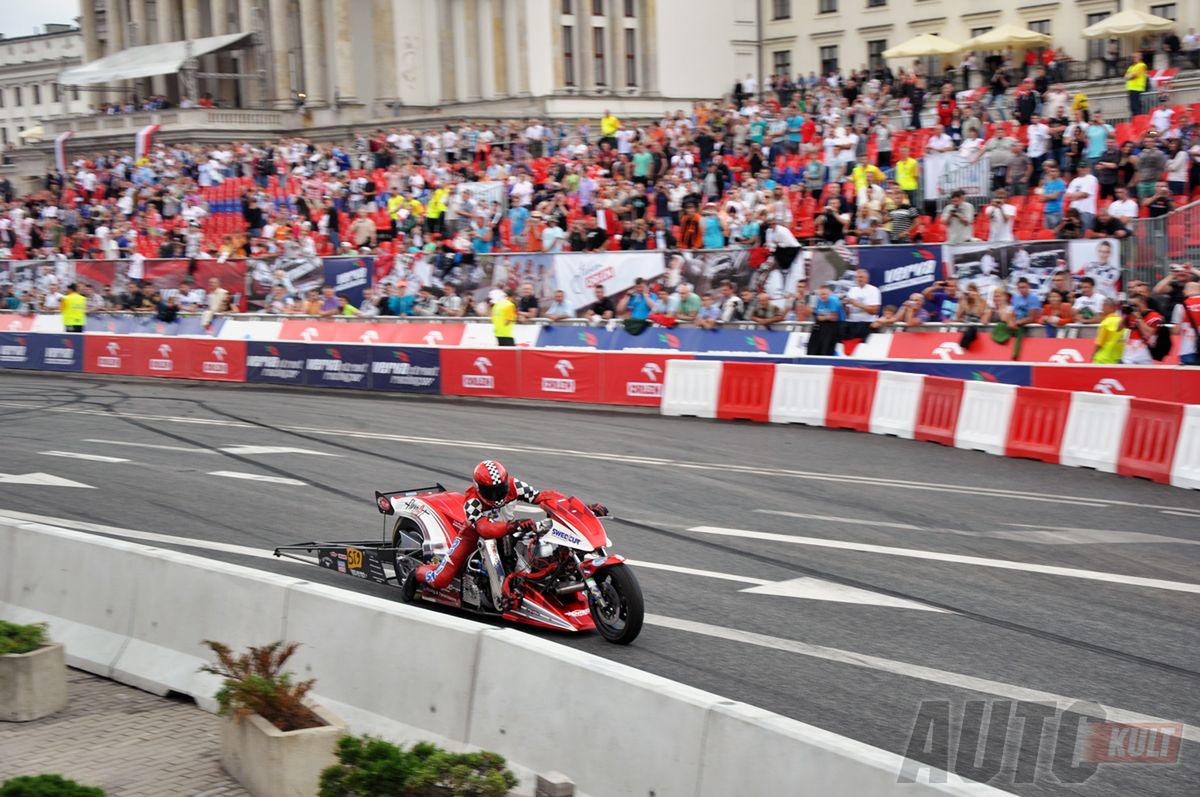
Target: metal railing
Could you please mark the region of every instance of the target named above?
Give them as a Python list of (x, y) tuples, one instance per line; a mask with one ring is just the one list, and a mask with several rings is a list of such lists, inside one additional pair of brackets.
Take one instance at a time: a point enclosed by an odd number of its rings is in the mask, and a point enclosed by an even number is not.
[(989, 201), (991, 184), (991, 173), (990, 160), (986, 155), (973, 163), (955, 155), (955, 161), (943, 171), (938, 180), (936, 200), (939, 212), (949, 200), (952, 193), (957, 190), (963, 190), (968, 201), (977, 207), (983, 206)]
[(1175, 262), (1187, 262), (1200, 265), (1200, 200), (1176, 209), (1161, 217), (1132, 220), (1129, 225), (1132, 234), (1122, 241), (1122, 262), (1127, 278), (1141, 280), (1153, 284), (1165, 276), (1168, 264)]

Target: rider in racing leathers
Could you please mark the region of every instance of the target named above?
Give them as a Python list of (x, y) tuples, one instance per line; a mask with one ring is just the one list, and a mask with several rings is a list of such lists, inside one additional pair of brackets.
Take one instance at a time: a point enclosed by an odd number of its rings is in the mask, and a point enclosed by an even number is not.
[[(479, 538), (499, 539), (510, 533), (532, 533), (537, 526), (531, 519), (509, 520), (504, 508), (517, 501), (534, 505), (561, 497), (556, 491), (538, 491), (525, 482), (510, 476), (502, 464), (494, 460), (486, 460), (477, 465), (473, 474), (473, 483), (465, 493), (464, 507), (466, 526), (452, 544), (447, 554), (439, 563), (422, 565), (415, 572), (415, 584), (441, 590), (449, 586), (478, 544)], [(587, 507), (598, 516), (608, 515), (607, 509), (598, 503)]]

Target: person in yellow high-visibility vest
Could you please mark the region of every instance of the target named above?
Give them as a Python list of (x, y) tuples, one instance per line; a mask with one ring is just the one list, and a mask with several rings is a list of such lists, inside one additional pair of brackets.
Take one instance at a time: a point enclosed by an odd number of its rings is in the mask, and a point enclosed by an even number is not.
[(600, 130), (601, 136), (598, 142), (598, 146), (607, 142), (612, 150), (616, 150), (618, 143), (617, 138), (617, 134), (621, 127), (621, 123), (619, 119), (613, 115), (606, 109), (600, 123)]
[(515, 341), (513, 335), (513, 329), (517, 319), (517, 313), (516, 306), (506, 291), (499, 289), (493, 289), (489, 295), (492, 305), (491, 317), (495, 336), (499, 346), (515, 346)]
[(76, 283), (71, 283), (68, 287), (68, 291), (59, 304), (65, 331), (71, 333), (83, 332), (86, 322), (86, 299), (79, 291)]

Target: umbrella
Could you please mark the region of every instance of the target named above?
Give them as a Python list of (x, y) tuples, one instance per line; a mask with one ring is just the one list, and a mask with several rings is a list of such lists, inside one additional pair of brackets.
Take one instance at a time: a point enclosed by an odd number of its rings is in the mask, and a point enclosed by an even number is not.
[(27, 141), (41, 141), (44, 137), (44, 128), (40, 125), (38, 125), (18, 133), (18, 138)]
[(1091, 39), (1127, 36), (1141, 33), (1160, 32), (1173, 28), (1175, 23), (1168, 19), (1132, 9), (1128, 9), (1115, 14), (1082, 30), (1083, 37)]
[(962, 46), (933, 34), (921, 34), (905, 42), (883, 52), (883, 57), (889, 59), (911, 58), (950, 55), (960, 52), (963, 48)]
[(964, 49), (986, 49), (1007, 47), (1008, 45), (1029, 47), (1049, 44), (1052, 40), (1051, 36), (1029, 29), (1010, 24), (1004, 24), (969, 40), (964, 45)]

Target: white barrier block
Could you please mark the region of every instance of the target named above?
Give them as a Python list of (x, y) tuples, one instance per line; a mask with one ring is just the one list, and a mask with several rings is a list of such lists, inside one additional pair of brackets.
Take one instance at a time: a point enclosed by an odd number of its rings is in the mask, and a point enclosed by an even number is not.
[(413, 742), (436, 734), (440, 743), (466, 740), (473, 680), (478, 660), (479, 636), (486, 626), (464, 619), (324, 585), (305, 583), (288, 590), (287, 617), (280, 637), (304, 643), (291, 662), (299, 678), (317, 677), (316, 694), (357, 731), (372, 730)]
[(780, 364), (775, 366), (775, 370), (769, 418), (771, 423), (798, 423), (824, 427), (829, 393), (833, 372), (832, 366)]
[(112, 677), (112, 667), (127, 642), (132, 621), (135, 587), (144, 563), (140, 554), (153, 549), (139, 544), (107, 539), (98, 543), (95, 536), (33, 523), (6, 521), (10, 524), (12, 568), (9, 580), (9, 602), (0, 606), (3, 618), (16, 623), (49, 622), (51, 639), (65, 645), (67, 664), (107, 677)]
[(992, 454), (1003, 456), (1016, 392), (1016, 385), (973, 381), (965, 381), (954, 446), (961, 448), (985, 451)]
[(907, 439), (913, 439), (916, 419), (922, 395), (924, 376), (920, 374), (884, 370), (879, 372), (871, 411), (870, 426), (870, 433), (892, 435)]
[(703, 755), (704, 769), (700, 797), (725, 797), (729, 795), (853, 795), (857, 797), (884, 797), (899, 794), (921, 797), (970, 794), (979, 797), (1008, 797), (1008, 793), (976, 783), (966, 787), (963, 778), (940, 772), (928, 780), (943, 779), (945, 783), (897, 783), (905, 761), (901, 756), (765, 710), (740, 703), (723, 703), (711, 708)]
[(35, 333), (54, 334), (59, 335), (64, 334), (65, 330), (60, 313), (47, 314), (43, 313), (35, 316), (33, 325), (30, 331)]
[(1124, 430), (1129, 410), (1131, 397), (1072, 391), (1069, 413), (1064, 432), (1060, 454), (1060, 464), (1075, 467), (1087, 467), (1110, 473), (1115, 473)]
[[(708, 710), (722, 698), (681, 684), (527, 634), (505, 629), (486, 631), (481, 637), (480, 668), (473, 693), (470, 732), (466, 742), (521, 761), (536, 771), (558, 770), (570, 773), (581, 792), (598, 795), (699, 795), (703, 764), (701, 755)], [(750, 794), (742, 789), (729, 794)]]
[(893, 333), (889, 332), (873, 332), (855, 348), (849, 358), (853, 359), (884, 360), (888, 359)]
[(661, 414), (667, 416), (695, 416), (715, 419), (722, 375), (723, 363), (718, 361), (675, 360), (667, 360), (662, 394)]
[(1192, 405), (1184, 406), (1184, 413), (1172, 467), (1170, 483), (1174, 486), (1195, 489), (1200, 489), (1200, 405)]
[(218, 677), (198, 672), (198, 668), (215, 660), (212, 652), (201, 642), (214, 639), (237, 651), (281, 640), (289, 587), (304, 582), (299, 579), (158, 548), (143, 558), (134, 586), (134, 601), (129, 643), (113, 666), (114, 678), (159, 695), (173, 690), (193, 697), (204, 709), (215, 710), (214, 696), (220, 684)]

